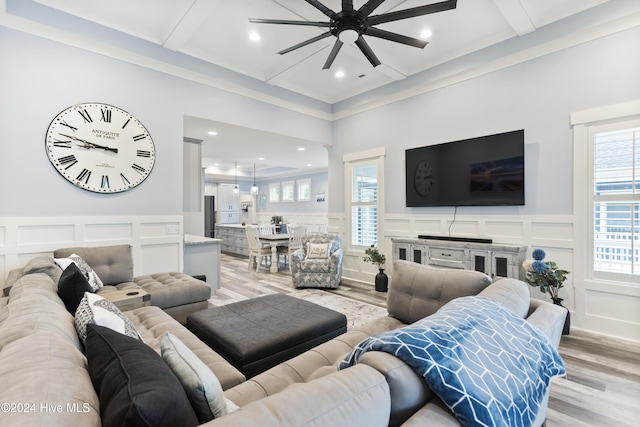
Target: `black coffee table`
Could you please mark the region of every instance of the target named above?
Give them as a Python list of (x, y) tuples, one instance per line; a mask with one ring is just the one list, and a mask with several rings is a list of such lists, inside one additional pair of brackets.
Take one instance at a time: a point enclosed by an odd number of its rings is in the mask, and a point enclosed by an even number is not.
[(347, 331), (346, 316), (333, 310), (284, 294), (274, 294), (195, 312), (187, 317), (187, 326), (195, 335), (249, 378), (302, 353)]

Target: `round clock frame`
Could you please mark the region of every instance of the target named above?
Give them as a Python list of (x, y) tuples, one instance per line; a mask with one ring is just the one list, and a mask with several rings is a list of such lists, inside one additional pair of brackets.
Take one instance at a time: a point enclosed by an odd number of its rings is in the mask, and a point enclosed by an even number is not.
[(418, 194), (423, 197), (427, 197), (431, 192), (435, 179), (431, 165), (427, 162), (423, 160), (424, 161), (420, 161), (416, 167), (414, 174), (414, 186)]
[(155, 161), (155, 146), (151, 135), (142, 123), (126, 111), (111, 105), (100, 103), (83, 103), (68, 107), (57, 115), (50, 124), (47, 131), (45, 141), (46, 152), (51, 163), (62, 176), (74, 185), (85, 190), (98, 193), (117, 193), (130, 190), (141, 184), (151, 174)]

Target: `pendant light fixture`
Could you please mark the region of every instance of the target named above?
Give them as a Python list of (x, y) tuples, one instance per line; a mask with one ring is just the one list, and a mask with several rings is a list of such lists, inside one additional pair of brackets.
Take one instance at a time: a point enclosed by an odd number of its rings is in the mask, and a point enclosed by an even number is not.
[(251, 194), (253, 195), (257, 195), (258, 193), (258, 186), (256, 185), (255, 178), (255, 164), (254, 162), (253, 169), (253, 184), (251, 188)]
[(235, 185), (233, 189), (233, 193), (235, 194), (239, 194), (239, 189), (237, 181), (237, 161), (235, 161)]

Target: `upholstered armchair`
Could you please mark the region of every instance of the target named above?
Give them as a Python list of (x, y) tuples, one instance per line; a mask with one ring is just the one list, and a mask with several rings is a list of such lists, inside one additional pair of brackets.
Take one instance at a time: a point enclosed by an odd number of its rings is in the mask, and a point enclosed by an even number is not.
[(334, 289), (338, 288), (341, 279), (343, 252), (341, 248), (341, 237), (336, 234), (308, 234), (302, 237), (302, 247), (291, 255), (290, 263), (294, 288), (325, 288)]

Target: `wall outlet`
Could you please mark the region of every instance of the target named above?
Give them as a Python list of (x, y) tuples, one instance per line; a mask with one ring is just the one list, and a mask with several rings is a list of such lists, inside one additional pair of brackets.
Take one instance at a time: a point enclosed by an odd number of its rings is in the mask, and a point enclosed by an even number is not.
[(169, 235), (175, 235), (179, 234), (179, 224), (167, 224), (165, 230), (166, 234)]

